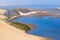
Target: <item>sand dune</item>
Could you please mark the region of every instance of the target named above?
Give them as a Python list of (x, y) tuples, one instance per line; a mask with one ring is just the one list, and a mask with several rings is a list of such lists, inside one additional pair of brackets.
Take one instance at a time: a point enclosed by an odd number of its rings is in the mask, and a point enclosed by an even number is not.
[(47, 38), (40, 37), (28, 34), (23, 31), (16, 28), (8, 24), (1, 20), (0, 21), (0, 40), (47, 40)]
[[(18, 9), (19, 8), (15, 9), (14, 8), (15, 14), (22, 16), (26, 17), (24, 16), (30, 17), (28, 16), (38, 17), (42, 17), (49, 16), (53, 18), (58, 18), (59, 17), (60, 19), (60, 11), (59, 13), (57, 12), (52, 12), (45, 10), (39, 10), (27, 8), (20, 8)], [(15, 17), (16, 17), (16, 16), (15, 15)]]
[[(21, 30), (16, 28), (13, 26), (12, 26), (5, 22), (3, 18), (6, 18), (6, 16), (2, 15), (3, 14), (7, 11), (1, 11), (4, 12), (0, 15), (0, 40), (50, 40), (50, 39), (42, 37), (32, 35), (28, 34)], [(0, 11), (0, 13), (1, 13), (1, 12)]]

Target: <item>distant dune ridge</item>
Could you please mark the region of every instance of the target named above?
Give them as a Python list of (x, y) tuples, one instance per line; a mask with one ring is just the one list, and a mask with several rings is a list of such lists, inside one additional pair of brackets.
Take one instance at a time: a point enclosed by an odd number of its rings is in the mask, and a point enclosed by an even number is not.
[(52, 12), (45, 10), (39, 10), (28, 8), (16, 8), (15, 10), (14, 8), (14, 13), (18, 16), (11, 17), (14, 18), (21, 16), (30, 17), (28, 16), (39, 17), (50, 16), (52, 18), (60, 17), (60, 13), (56, 12)]
[(39, 18), (43, 17), (48, 16), (52, 18), (60, 18), (60, 12), (52, 12), (45, 10), (41, 10), (28, 8), (15, 8), (17, 9), (13, 9), (14, 13), (14, 16), (11, 16), (10, 20), (11, 20), (21, 17), (21, 16), (26, 17), (31, 17), (29, 16), (36, 17), (41, 17)]
[(8, 11), (5, 9), (0, 9), (0, 40), (52, 40), (48, 38), (37, 36), (36, 36), (29, 34), (25, 33), (24, 31), (14, 27), (14, 26), (8, 24), (5, 20), (7, 18), (4, 14)]

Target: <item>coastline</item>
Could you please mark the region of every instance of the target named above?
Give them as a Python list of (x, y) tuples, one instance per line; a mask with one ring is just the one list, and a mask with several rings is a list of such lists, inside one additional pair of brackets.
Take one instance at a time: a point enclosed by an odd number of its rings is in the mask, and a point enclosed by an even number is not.
[[(51, 39), (39, 36), (37, 36), (25, 33), (24, 31), (14, 27), (15, 26), (10, 25), (3, 20), (0, 19), (0, 40), (51, 40)], [(0, 14), (0, 18), (4, 19), (6, 16), (2, 15), (2, 17)], [(3, 11), (2, 9), (3, 13), (0, 12), (2, 14), (3, 14), (7, 11)], [(26, 24), (29, 26), (34, 26), (32, 25)]]
[[(30, 34), (25, 33), (24, 31), (14, 27), (15, 26), (12, 26), (4, 22), (5, 21), (0, 20), (1, 24), (0, 22), (0, 33), (1, 37), (0, 35), (0, 40), (51, 40), (48, 38), (43, 37), (39, 36), (35, 36)], [(2, 26), (2, 27), (1, 28), (1, 26)]]
[(59, 13), (57, 12), (53, 12), (46, 10), (41, 10), (29, 8), (16, 8), (15, 10), (14, 8), (14, 13), (18, 15), (17, 16), (19, 15), (25, 17), (30, 17), (28, 16), (37, 17), (41, 17), (50, 16), (52, 18), (57, 18), (58, 17), (59, 19), (60, 15), (60, 13), (59, 15), (60, 11)]
[(27, 33), (29, 30), (32, 30), (36, 28), (36, 26), (31, 24), (29, 24), (18, 22), (12, 22), (10, 21), (9, 25), (13, 26), (21, 30), (22, 30)]
[(24, 24), (31, 28), (31, 30), (35, 29), (36, 27), (36, 25), (25, 23), (20, 22), (18, 23)]
[(27, 25), (32, 29), (30, 30), (36, 29), (36, 25), (29, 24), (25, 24)]

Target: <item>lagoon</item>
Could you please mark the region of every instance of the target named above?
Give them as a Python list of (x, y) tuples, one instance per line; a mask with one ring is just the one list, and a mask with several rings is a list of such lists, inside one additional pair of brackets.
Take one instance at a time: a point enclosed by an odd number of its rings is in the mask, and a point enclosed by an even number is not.
[[(25, 23), (36, 25), (36, 29), (28, 31), (29, 34), (40, 36), (51, 38), (53, 38), (55, 40), (60, 40), (60, 18), (51, 18), (48, 16), (40, 18), (34, 17), (26, 17), (28, 18), (24, 17), (21, 17), (15, 20), (12, 21)], [(55, 10), (53, 10), (53, 8), (58, 7), (60, 6), (45, 5), (19, 5), (21, 6), (17, 5), (19, 6), (16, 5), (14, 6), (0, 6), (0, 8), (6, 8), (10, 10), (12, 10), (14, 8), (28, 8), (41, 9), (51, 11), (58, 12)]]

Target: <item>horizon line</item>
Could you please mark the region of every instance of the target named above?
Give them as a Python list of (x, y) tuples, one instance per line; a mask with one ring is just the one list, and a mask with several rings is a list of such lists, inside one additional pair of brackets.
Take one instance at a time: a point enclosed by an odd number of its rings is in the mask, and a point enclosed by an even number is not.
[[(38, 4), (0, 4), (0, 6), (8, 6), (19, 5), (40, 5)], [(46, 5), (44, 4), (39, 4), (42, 5)], [(59, 4), (58, 6), (60, 6)]]

